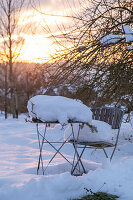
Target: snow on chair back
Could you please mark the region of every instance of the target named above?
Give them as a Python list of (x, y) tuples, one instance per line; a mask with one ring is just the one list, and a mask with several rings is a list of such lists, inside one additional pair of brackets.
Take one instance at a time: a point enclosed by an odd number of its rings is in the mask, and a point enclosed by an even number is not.
[(111, 124), (112, 129), (119, 129), (121, 125), (122, 119), (124, 112), (124, 111), (118, 108), (103, 107), (100, 107), (96, 108), (92, 108), (91, 110), (93, 114), (92, 118), (95, 120), (103, 121), (109, 124), (110, 126)]

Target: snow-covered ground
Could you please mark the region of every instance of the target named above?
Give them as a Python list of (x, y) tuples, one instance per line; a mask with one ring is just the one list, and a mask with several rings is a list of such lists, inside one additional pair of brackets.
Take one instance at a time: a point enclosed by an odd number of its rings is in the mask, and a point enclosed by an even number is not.
[[(108, 192), (120, 196), (119, 200), (132, 200), (133, 198), (133, 130), (130, 124), (122, 124), (122, 125), (119, 143), (117, 150), (111, 163), (106, 159), (102, 150), (87, 149), (83, 157), (84, 164), (88, 171), (88, 173), (80, 177), (75, 177), (70, 175), (71, 166), (63, 158), (57, 155), (47, 170), (45, 175), (36, 175), (39, 151), (38, 146), (38, 141), (36, 131), (36, 125), (24, 121), (25, 115), (21, 115), (18, 120), (10, 118), (4, 121), (4, 116), (0, 115), (0, 120), (0, 200), (67, 200), (79, 197), (86, 194), (86, 190), (84, 188), (90, 189), (94, 192), (101, 191)], [(59, 125), (53, 129), (49, 129), (49, 137), (54, 140), (59, 138), (60, 140), (64, 138), (64, 129), (63, 131)], [(62, 150), (62, 153), (71, 161), (73, 157), (73, 150), (72, 145), (66, 144)], [(46, 145), (44, 152), (44, 165), (46, 165), (51, 157), (54, 153), (54, 151), (50, 146)], [(108, 153), (109, 155), (113, 149), (108, 149)]]

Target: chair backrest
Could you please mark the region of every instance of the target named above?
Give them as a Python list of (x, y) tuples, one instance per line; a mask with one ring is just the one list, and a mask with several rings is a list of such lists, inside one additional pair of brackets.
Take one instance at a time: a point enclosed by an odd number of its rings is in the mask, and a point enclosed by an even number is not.
[(104, 107), (99, 107), (97, 108), (92, 108), (91, 110), (93, 114), (92, 118), (95, 120), (103, 121), (109, 124), (110, 126), (111, 124), (112, 129), (119, 129), (121, 125), (122, 120), (124, 113), (124, 111), (123, 110), (118, 108)]

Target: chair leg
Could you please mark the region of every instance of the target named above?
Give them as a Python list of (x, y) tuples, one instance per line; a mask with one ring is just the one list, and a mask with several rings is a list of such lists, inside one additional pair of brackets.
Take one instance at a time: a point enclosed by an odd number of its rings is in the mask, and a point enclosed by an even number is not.
[[(82, 175), (81, 168), (80, 170), (80, 165), (78, 161), (78, 154), (76, 149), (74, 145), (73, 143), (73, 145), (75, 152), (74, 151), (73, 165), (71, 171), (71, 175), (77, 176)], [(78, 171), (76, 174), (73, 172), (77, 171), (78, 169)], [(76, 166), (75, 164), (76, 161)]]
[(104, 148), (103, 149), (104, 153), (106, 157), (107, 159), (108, 157), (108, 156)]
[(110, 160), (111, 161), (115, 152), (118, 142), (120, 130), (120, 129), (119, 127), (116, 139), (116, 141), (113, 151), (111, 155)]
[(44, 172), (43, 161), (42, 156), (42, 150), (45, 136), (46, 132), (46, 130), (47, 124), (45, 127), (44, 135), (41, 143), (40, 140), (39, 134), (40, 136), (38, 125), (37, 123), (37, 132), (39, 145), (40, 153), (38, 162), (37, 173), (38, 174), (40, 166), (40, 161), (42, 165), (42, 170), (44, 175)]
[[(71, 172), (72, 175), (74, 175), (74, 171), (77, 170), (77, 164), (79, 167), (79, 171), (81, 173), (76, 175), (83, 175), (81, 174), (86, 173), (86, 171), (82, 162), (81, 158), (85, 150), (86, 146), (84, 147), (80, 155), (79, 154), (77, 149), (75, 145), (76, 144), (73, 144), (75, 152), (74, 159), (73, 160), (73, 164)], [(83, 170), (82, 172), (80, 169), (80, 163), (81, 165), (81, 166)], [(75, 164), (74, 163), (76, 159), (77, 157), (77, 160)]]
[[(73, 164), (71, 171), (71, 174), (76, 176), (77, 175), (78, 176), (84, 174), (82, 173), (86, 173), (84, 166), (81, 160), (81, 158), (83, 154), (86, 147), (85, 145), (80, 155), (79, 154), (77, 148), (77, 144), (75, 142), (77, 139), (78, 141), (78, 139), (80, 132), (81, 127), (79, 124), (78, 134), (76, 139), (75, 137), (73, 126), (73, 123), (72, 125), (71, 123), (72, 131), (73, 138), (75, 138), (73, 144), (73, 146), (75, 151), (74, 155)], [(74, 174), (74, 171), (77, 170), (77, 166), (79, 169), (79, 173), (78, 174)], [(83, 171), (80, 170), (80, 169), (82, 166)], [(76, 164), (75, 162), (76, 159)], [(81, 167), (80, 166), (81, 164)]]

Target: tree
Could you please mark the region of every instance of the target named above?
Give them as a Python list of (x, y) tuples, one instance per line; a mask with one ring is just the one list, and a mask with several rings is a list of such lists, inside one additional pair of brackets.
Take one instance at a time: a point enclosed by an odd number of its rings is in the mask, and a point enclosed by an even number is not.
[[(125, 99), (129, 98), (128, 104), (129, 102), (128, 108), (133, 109), (132, 101), (133, 103), (133, 91), (132, 87), (133, 79), (133, 40), (128, 40), (128, 33), (133, 38), (133, 31), (132, 33), (133, 23), (133, 4), (132, 0), (108, 0), (110, 1), (102, 0), (94, 0), (90, 1), (86, 1), (86, 5), (84, 7), (84, 2), (80, 5), (83, 5), (81, 12), (73, 17), (71, 18), (76, 22), (73, 26), (70, 31), (65, 34), (65, 38), (62, 33), (62, 38), (66, 39), (72, 44), (70, 48), (63, 49), (61, 53), (55, 55), (54, 59), (56, 64), (60, 63), (57, 68), (55, 76), (57, 76), (58, 84), (65, 82), (86, 85), (90, 88), (95, 89), (99, 95), (99, 99), (104, 99), (104, 104), (110, 102), (116, 101), (117, 103), (126, 101)], [(129, 33), (126, 31), (130, 29)], [(55, 79), (53, 84), (55, 84)], [(85, 89), (86, 87), (82, 87)]]
[[(9, 80), (10, 93), (11, 103), (10, 101), (11, 108), (11, 112), (13, 115), (13, 117), (18, 117), (17, 102), (17, 91), (15, 87), (15, 84), (14, 79), (15, 79), (13, 71), (13, 64), (17, 59), (19, 56), (21, 52), (22, 47), (24, 43), (24, 39), (21, 34), (22, 30), (22, 26), (19, 26), (19, 21), (21, 17), (22, 19), (22, 10), (25, 4), (25, 0), (1, 0), (0, 3), (0, 41), (1, 39), (0, 48), (1, 46), (0, 56), (1, 62), (5, 62), (7, 63), (6, 68), (10, 69), (9, 70), (9, 78), (6, 78), (6, 80)], [(7, 74), (6, 69), (5, 72)]]

